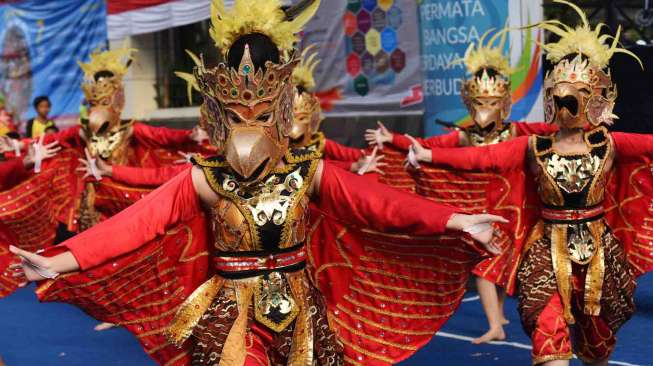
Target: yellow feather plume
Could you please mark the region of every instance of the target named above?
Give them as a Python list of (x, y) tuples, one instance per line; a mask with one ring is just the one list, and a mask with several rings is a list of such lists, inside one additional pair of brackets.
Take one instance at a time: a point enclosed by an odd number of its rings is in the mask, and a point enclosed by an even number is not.
[[(466, 67), (468, 73), (472, 75), (485, 68), (490, 68), (495, 70), (502, 75), (508, 76), (514, 71), (510, 66), (510, 62), (508, 57), (504, 55), (504, 50), (507, 39), (509, 28), (505, 28), (497, 32), (485, 43), (485, 39), (495, 30), (491, 29), (484, 33), (476, 44), (470, 44), (465, 53), (464, 57), (453, 62), (452, 65), (463, 63)], [(495, 45), (496, 41), (500, 38), (499, 44)]]
[(292, 81), (295, 86), (300, 86), (308, 91), (312, 91), (315, 87), (314, 72), (316, 68), (321, 61), (317, 59), (317, 52), (310, 53), (315, 47), (315, 45), (309, 45), (302, 53), (300, 62), (293, 71), (292, 77)]
[(284, 12), (281, 8), (283, 4), (281, 0), (235, 0), (232, 9), (226, 10), (223, 0), (212, 0), (211, 13), (212, 28), (209, 32), (217, 47), (225, 53), (240, 36), (252, 33), (261, 33), (271, 38), (281, 51), (290, 51), (298, 40), (297, 35), (316, 12), (320, 4), (320, 0), (316, 0), (294, 19), (290, 21), (286, 20)]
[(91, 54), (89, 62), (85, 63), (78, 61), (78, 64), (85, 74), (85, 78), (89, 79), (93, 78), (95, 74), (101, 71), (109, 71), (117, 76), (123, 76), (127, 73), (129, 61), (134, 59), (133, 54), (138, 50), (124, 47), (118, 49), (102, 51), (98, 49)]
[[(612, 56), (617, 53), (623, 53), (631, 56), (637, 60), (643, 69), (643, 65), (640, 59), (630, 51), (619, 47), (619, 40), (621, 27), (619, 27), (615, 36), (605, 35), (601, 35), (601, 31), (605, 24), (599, 24), (593, 30), (584, 12), (577, 5), (565, 0), (554, 0), (554, 2), (564, 4), (569, 6), (580, 16), (581, 24), (573, 28), (556, 20), (546, 21), (536, 24), (535, 26), (553, 33), (559, 36), (560, 40), (554, 43), (543, 44), (542, 47), (547, 53), (547, 59), (554, 63), (558, 62), (565, 57), (571, 54), (578, 53), (587, 56), (592, 64), (601, 69), (607, 67)], [(609, 42), (611, 38), (613, 42)]]

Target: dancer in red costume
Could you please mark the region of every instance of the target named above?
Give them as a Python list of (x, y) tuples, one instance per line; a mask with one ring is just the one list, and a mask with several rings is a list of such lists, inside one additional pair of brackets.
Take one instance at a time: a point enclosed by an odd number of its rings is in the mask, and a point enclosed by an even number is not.
[[(315, 60), (316, 54), (308, 55), (312, 47), (308, 47), (302, 54), (300, 63), (295, 67), (292, 76), (292, 82), (294, 87), (293, 124), (289, 134), (291, 148), (305, 148), (312, 151), (318, 151), (322, 153), (325, 159), (342, 168), (361, 175), (369, 173), (384, 174), (380, 169), (385, 165), (381, 161), (384, 156), (377, 156), (375, 149), (370, 155), (365, 155), (362, 150), (348, 147), (327, 138), (318, 130), (323, 119), (319, 100), (313, 92), (315, 85), (313, 74), (319, 62)], [(96, 171), (102, 176), (107, 176), (116, 181), (129, 185), (158, 187), (186, 169), (185, 165), (178, 165), (155, 168), (144, 168), (119, 165), (112, 165), (99, 159), (96, 163)], [(87, 177), (93, 174), (90, 163), (84, 159), (82, 170)], [(179, 72), (176, 74), (185, 80), (192, 81), (193, 75)]]
[[(122, 48), (114, 50), (92, 53), (89, 63), (79, 63), (85, 75), (85, 81), (82, 86), (86, 99), (90, 106), (87, 115), (81, 114), (80, 125), (47, 137), (46, 141), (58, 140), (63, 147), (73, 149), (88, 160), (101, 159), (110, 163), (131, 166), (152, 168), (173, 165), (178, 158), (177, 151), (198, 151), (203, 137), (200, 129), (189, 130), (175, 130), (158, 127), (152, 127), (142, 123), (122, 120), (121, 115), (125, 103), (122, 79), (127, 71), (132, 59), (133, 49)], [(73, 208), (79, 208), (62, 219), (70, 231), (76, 232), (85, 230), (98, 222), (119, 212), (146, 194), (151, 189), (119, 184), (109, 179), (94, 181), (90, 179), (80, 184)]]
[[(476, 44), (470, 44), (463, 58), (454, 62), (464, 64), (470, 77), (462, 84), (462, 99), (474, 123), (470, 127), (459, 129), (446, 135), (417, 140), (424, 148), (447, 147), (483, 146), (506, 141), (518, 136), (553, 133), (558, 129), (548, 123), (505, 123), (511, 112), (511, 90), (510, 75), (512, 71), (508, 56), (504, 56), (505, 44), (509, 29), (505, 28), (489, 37), (493, 30), (486, 32)], [(403, 172), (395, 179), (405, 179), (405, 174), (414, 179), (416, 192), (438, 202), (452, 204), (471, 213), (493, 212), (507, 217), (515, 213), (491, 202), (487, 198), (511, 190), (510, 182), (489, 174), (472, 176), (444, 170), (423, 163), (418, 169), (411, 169), (407, 172)], [(506, 287), (512, 257), (511, 242), (506, 235), (502, 255), (484, 260), (474, 270), (478, 292), (489, 324), (489, 331), (474, 340), (476, 344), (505, 339), (504, 325), (508, 323), (503, 310), (505, 291), (496, 287)], [(382, 143), (391, 145), (395, 155), (395, 165), (402, 157), (405, 161), (413, 137), (389, 132), (380, 122), (379, 129), (366, 131), (366, 138), (370, 144)], [(524, 233), (519, 233), (515, 239), (519, 240)]]
[(291, 73), (297, 62), (293, 54), (296, 35), (317, 10), (320, 2), (303, 2), (283, 12), (280, 1), (237, 0), (228, 12), (221, 1), (213, 1), (211, 34), (228, 61), (208, 70), (198, 57), (194, 85), (204, 97), (202, 112), (208, 124), (210, 138), (224, 155), (193, 159), (196, 164), (126, 210), (40, 256), (12, 248), (24, 261), (17, 274), (30, 280), (53, 279), (40, 285), (37, 293), (42, 300), (72, 302), (100, 319), (123, 325), (138, 337), (146, 351), (162, 364), (177, 365), (298, 365), (388, 365), (406, 358), (425, 344), (456, 308), (464, 292), (466, 274), (477, 259), (473, 241), (460, 234), (464, 229), (494, 252), (490, 223), (503, 220), (497, 216), (457, 214), (456, 210), (365, 180), (322, 160), (320, 153), (303, 148), (287, 148), (293, 115)]
[[(651, 215), (649, 203), (652, 195), (651, 158), (653, 154), (653, 138), (649, 136), (608, 132), (604, 125), (611, 125), (616, 116), (612, 113), (617, 91), (611, 80), (608, 66), (610, 58), (616, 53), (634, 54), (618, 47), (619, 31), (614, 39), (601, 34), (601, 27), (592, 30), (584, 13), (572, 3), (556, 0), (572, 7), (581, 16), (582, 24), (574, 29), (557, 21), (539, 23), (540, 27), (560, 36), (560, 41), (542, 46), (555, 67), (546, 77), (544, 85), (546, 120), (561, 128), (557, 135), (520, 137), (508, 142), (484, 147), (455, 149), (424, 149), (416, 140), (413, 145), (418, 159), (454, 169), (496, 172), (520, 186), (530, 188), (524, 192), (514, 191), (507, 204), (519, 205), (524, 220), (532, 228), (524, 245), (516, 248), (520, 260), (514, 261), (519, 293), (519, 310), (523, 326), (533, 342), (533, 364), (568, 365), (573, 351), (586, 365), (606, 365), (616, 343), (616, 332), (634, 312), (635, 277), (653, 268), (651, 242), (643, 238), (649, 234)], [(539, 196), (539, 215), (525, 210), (531, 203), (528, 196)], [(520, 171), (527, 171), (534, 176), (527, 180)]]

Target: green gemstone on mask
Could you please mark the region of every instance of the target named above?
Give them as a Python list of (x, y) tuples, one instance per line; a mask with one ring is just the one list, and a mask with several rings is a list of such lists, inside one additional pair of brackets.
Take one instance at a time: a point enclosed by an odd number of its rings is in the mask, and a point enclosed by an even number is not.
[(245, 65), (244, 67), (243, 65), (243, 70), (244, 74), (248, 75), (251, 71), (251, 66), (249, 65)]
[(238, 90), (236, 89), (232, 89), (231, 92), (232, 97), (237, 97), (238, 95)]
[(263, 97), (265, 93), (265, 90), (263, 89), (259, 89), (257, 93), (259, 97)]

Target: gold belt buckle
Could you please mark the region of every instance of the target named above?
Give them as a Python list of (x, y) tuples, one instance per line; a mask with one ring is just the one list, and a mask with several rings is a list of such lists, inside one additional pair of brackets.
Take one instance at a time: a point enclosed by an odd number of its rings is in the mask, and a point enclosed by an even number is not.
[(299, 309), (290, 291), (283, 275), (278, 272), (273, 272), (259, 278), (256, 285), (254, 293), (255, 317), (257, 321), (278, 333), (287, 328), (294, 320), (299, 313)]

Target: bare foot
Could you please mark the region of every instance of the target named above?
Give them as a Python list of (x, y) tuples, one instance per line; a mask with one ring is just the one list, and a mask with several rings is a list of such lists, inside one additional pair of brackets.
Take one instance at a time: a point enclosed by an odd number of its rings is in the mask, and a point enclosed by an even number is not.
[(510, 324), (510, 321), (504, 317), (503, 316), (500, 320), (501, 325), (506, 325)]
[(506, 339), (505, 333), (502, 327), (497, 328), (492, 328), (482, 336), (472, 340), (472, 344), (478, 344), (487, 343), (493, 341), (501, 341)]
[(94, 330), (97, 331), (102, 331), (110, 329), (117, 326), (115, 324), (103, 322), (94, 327)]

